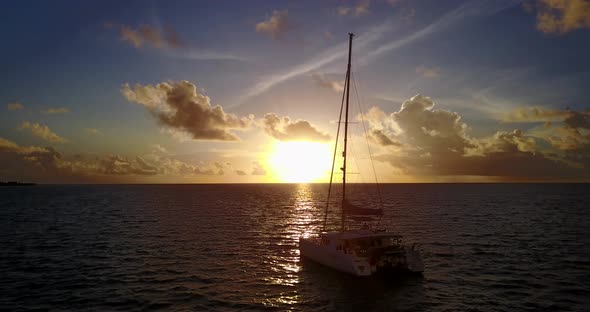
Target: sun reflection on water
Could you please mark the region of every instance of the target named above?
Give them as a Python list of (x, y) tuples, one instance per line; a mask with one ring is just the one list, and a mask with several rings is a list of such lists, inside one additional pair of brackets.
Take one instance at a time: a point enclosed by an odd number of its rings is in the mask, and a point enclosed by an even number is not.
[(300, 273), (301, 269), (300, 260), (300, 255), (298, 247), (300, 237), (308, 237), (319, 233), (322, 213), (313, 198), (311, 185), (307, 184), (298, 184), (294, 194), (294, 204), (284, 208), (293, 210), (286, 217), (284, 221), (285, 226), (284, 231), (281, 235), (282, 238), (279, 243), (282, 246), (288, 246), (288, 250), (281, 254), (273, 255), (268, 263), (270, 269), (274, 274), (264, 280), (271, 285), (290, 287), (292, 291), (281, 292), (278, 297), (266, 298), (262, 304), (272, 307), (281, 306), (286, 304), (291, 305), (297, 304), (301, 301), (301, 297), (295, 289), (295, 286), (300, 283)]

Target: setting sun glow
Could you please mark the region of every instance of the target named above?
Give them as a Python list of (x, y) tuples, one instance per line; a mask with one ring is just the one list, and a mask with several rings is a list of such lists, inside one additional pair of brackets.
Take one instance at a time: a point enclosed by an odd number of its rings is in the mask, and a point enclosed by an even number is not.
[(298, 183), (317, 182), (324, 181), (329, 175), (331, 167), (332, 154), (331, 145), (324, 143), (301, 141), (293, 141), (291, 142), (276, 142), (268, 161), (268, 165), (272, 172), (274, 179), (278, 182)]

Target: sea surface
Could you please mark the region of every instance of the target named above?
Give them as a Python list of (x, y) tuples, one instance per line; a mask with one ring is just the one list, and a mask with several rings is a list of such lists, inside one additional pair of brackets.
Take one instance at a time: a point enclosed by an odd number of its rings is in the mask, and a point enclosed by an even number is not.
[[(284, 185), (163, 185), (21, 186), (0, 188), (0, 309), (8, 311), (51, 310), (106, 311), (246, 310), (362, 311), (590, 311), (590, 186), (582, 184), (392, 184), (380, 186), (385, 212), (382, 225), (403, 234), (407, 241), (419, 243), (425, 263), (424, 276), (391, 279), (351, 277), (299, 258), (298, 236), (318, 233), (323, 220), (327, 186), (323, 184), (288, 184)], [(379, 199), (368, 190), (373, 185), (351, 185), (353, 202)], [(329, 213), (330, 225), (340, 218), (335, 210)]]

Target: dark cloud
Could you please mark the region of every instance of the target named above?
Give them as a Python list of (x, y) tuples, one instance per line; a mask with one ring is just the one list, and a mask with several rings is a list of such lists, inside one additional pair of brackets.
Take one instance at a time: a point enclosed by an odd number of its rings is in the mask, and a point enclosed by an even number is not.
[(564, 120), (565, 125), (570, 128), (581, 129), (590, 129), (590, 111), (583, 112), (575, 111), (567, 111), (569, 112), (569, 116), (567, 116)]
[(163, 156), (151, 155), (144, 157), (137, 156), (130, 158), (118, 155), (97, 156), (81, 155), (64, 156), (52, 147), (21, 146), (11, 141), (0, 138), (0, 180), (21, 180), (56, 183), (81, 183), (100, 182), (104, 183), (138, 181), (136, 178), (150, 176), (171, 176), (186, 177), (202, 175), (225, 175), (225, 169), (231, 168), (231, 164), (224, 162), (202, 163), (196, 165), (181, 161), (167, 155)]
[[(400, 110), (389, 115), (373, 109), (370, 115), (371, 135), (374, 141), (387, 150), (374, 158), (390, 164), (405, 174), (424, 176), (491, 176), (509, 179), (538, 179), (545, 180), (556, 179), (590, 177), (589, 167), (579, 163), (574, 164), (563, 154), (555, 153), (542, 149), (538, 138), (528, 135), (523, 130), (499, 131), (492, 136), (477, 139), (468, 136), (466, 132), (468, 126), (462, 122), (459, 114), (434, 108), (435, 104), (430, 98), (418, 95), (403, 103)], [(578, 125), (586, 125), (585, 118), (574, 114), (571, 123)], [(539, 118), (537, 113), (533, 118)], [(396, 141), (399, 145), (390, 143)]]
[(273, 113), (266, 113), (261, 123), (263, 128), (267, 134), (281, 141), (298, 141), (302, 140), (319, 141), (326, 141), (330, 140), (330, 136), (327, 134), (320, 131), (309, 122), (304, 120), (297, 120), (293, 123), (288, 116), (281, 118)]
[[(537, 134), (540, 138), (548, 141), (556, 148), (570, 154), (587, 151), (590, 147), (590, 133), (587, 131), (590, 130), (590, 110), (579, 111), (568, 109), (563, 110), (538, 107), (527, 107), (517, 109), (508, 114), (503, 121), (508, 122), (517, 122), (544, 123), (544, 128), (551, 130)], [(575, 158), (580, 158), (577, 154)]]
[(63, 156), (52, 147), (20, 146), (13, 142), (0, 137), (0, 180), (25, 180), (30, 181), (47, 180), (51, 180), (55, 182), (67, 182), (72, 176), (71, 168), (64, 164)]
[(251, 124), (253, 116), (239, 118), (233, 114), (226, 113), (220, 105), (212, 106), (208, 96), (198, 93), (195, 85), (187, 81), (169, 83), (162, 83), (155, 85), (143, 85), (136, 84), (133, 89), (126, 83), (120, 92), (130, 101), (143, 105), (157, 120), (161, 124), (171, 129), (187, 133), (195, 140), (239, 141), (239, 138), (229, 130), (243, 130), (248, 128)]
[(105, 157), (100, 161), (100, 165), (98, 171), (101, 173), (109, 175), (127, 175), (131, 174), (142, 175), (154, 175), (158, 173), (158, 169), (154, 166), (150, 165), (146, 162), (142, 158), (138, 156), (132, 161), (120, 156), (116, 155), (111, 155), (106, 157)]
[(403, 131), (403, 139), (402, 144), (407, 145), (424, 153), (425, 152), (438, 154), (451, 153), (464, 153), (466, 148), (472, 148), (474, 146), (470, 139), (466, 136), (465, 131), (467, 127), (461, 120), (460, 116), (456, 113), (444, 110), (437, 110), (433, 109), (435, 103), (428, 97), (417, 95), (403, 103), (400, 110), (391, 114), (392, 121)]

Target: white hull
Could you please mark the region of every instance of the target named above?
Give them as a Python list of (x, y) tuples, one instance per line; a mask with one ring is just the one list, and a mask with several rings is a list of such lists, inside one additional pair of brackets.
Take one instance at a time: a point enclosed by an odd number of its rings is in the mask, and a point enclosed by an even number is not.
[(370, 276), (371, 274), (370, 265), (366, 259), (355, 257), (354, 255), (344, 254), (340, 251), (333, 249), (328, 246), (321, 245), (318, 239), (304, 238), (300, 238), (299, 243), (300, 255), (321, 264), (345, 273), (360, 276)]
[(378, 233), (342, 233), (336, 232), (322, 234), (322, 238), (300, 238), (299, 243), (300, 254), (301, 256), (326, 266), (342, 272), (358, 276), (368, 276), (385, 272), (418, 273), (422, 273), (424, 270), (423, 262), (419, 250), (401, 245), (371, 245), (369, 253), (365, 250), (360, 252), (360, 245), (354, 247), (353, 242), (371, 242), (371, 244), (378, 242), (387, 241), (391, 238), (389, 235)]

